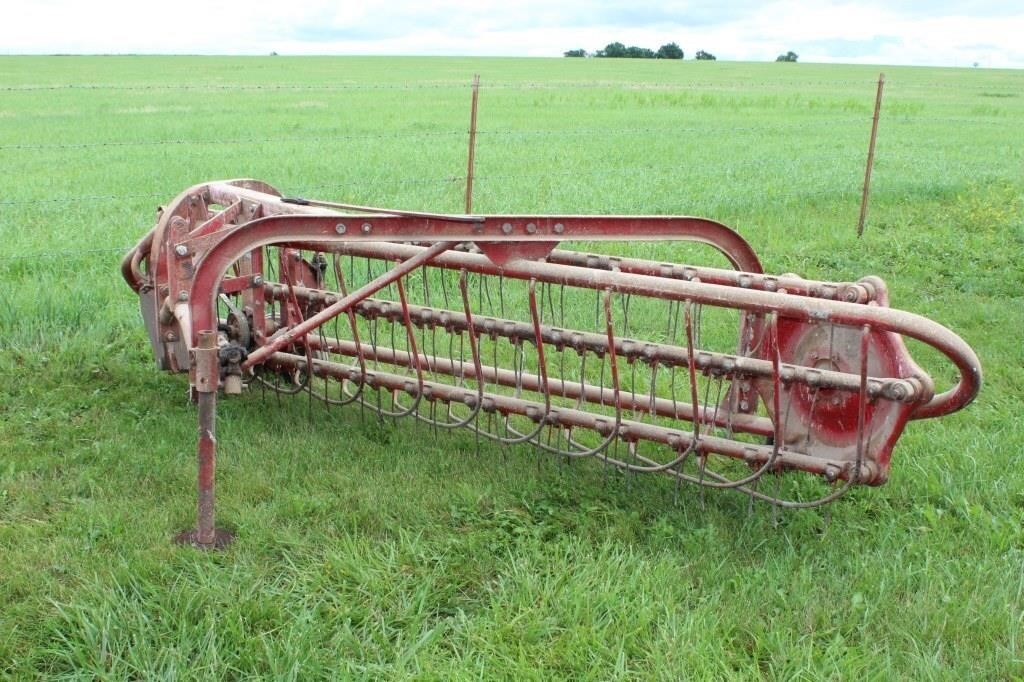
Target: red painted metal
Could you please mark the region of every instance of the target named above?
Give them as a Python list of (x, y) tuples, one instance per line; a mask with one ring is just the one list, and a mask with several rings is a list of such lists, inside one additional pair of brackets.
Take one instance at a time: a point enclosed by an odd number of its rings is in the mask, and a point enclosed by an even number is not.
[[(971, 402), (981, 386), (979, 359), (962, 339), (932, 320), (890, 308), (885, 284), (877, 277), (835, 283), (764, 274), (758, 257), (738, 233), (704, 218), (647, 216), (460, 216), (281, 198), (274, 189), (259, 181), (235, 180), (194, 186), (163, 210), (156, 225), (123, 259), (122, 274), (138, 296), (159, 368), (188, 372), (201, 401), (201, 418), (210, 421), (216, 394), (210, 391), (209, 339), (197, 330), (218, 329), (219, 371), (230, 394), (253, 382), (286, 393), (307, 392), (331, 405), (357, 403), (386, 415), (407, 415), (442, 428), (464, 427), (503, 445), (523, 443), (570, 458), (593, 457), (628, 471), (653, 472), (711, 488), (730, 488), (781, 506), (804, 507), (830, 502), (856, 484), (878, 485), (888, 478), (894, 446), (909, 420), (946, 415)], [(734, 270), (566, 251), (561, 242), (690, 241), (706, 244), (725, 257)], [(213, 427), (200, 439), (200, 521), (194, 543), (205, 547), (212, 540)], [(959, 370), (956, 384), (937, 394), (933, 380), (906, 352), (905, 336), (931, 345)], [(757, 489), (763, 476), (793, 469), (820, 476), (825, 490), (809, 497), (786, 497)], [(723, 337), (725, 347), (704, 344), (705, 335)], [(705, 322), (712, 312), (726, 321)]]

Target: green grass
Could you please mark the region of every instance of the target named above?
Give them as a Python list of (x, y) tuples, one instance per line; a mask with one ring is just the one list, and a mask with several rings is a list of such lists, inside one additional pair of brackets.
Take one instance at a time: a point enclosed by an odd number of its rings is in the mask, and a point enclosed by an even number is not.
[[(0, 57), (0, 602), (0, 677), (112, 678), (549, 678), (1007, 679), (1023, 677), (1024, 409), (1024, 71), (891, 68), (887, 80), (869, 222), (864, 239), (855, 230), (877, 70), (847, 66), (586, 60), (354, 58), (38, 58)], [(246, 176), (264, 179), (287, 193), (424, 210), (459, 211), (462, 199), (470, 79), (482, 74), (476, 211), (703, 214), (735, 226), (757, 248), (768, 270), (843, 281), (877, 273), (889, 283), (894, 305), (935, 318), (967, 338), (982, 359), (987, 383), (975, 404), (951, 418), (911, 424), (896, 450), (890, 483), (856, 491), (826, 512), (748, 515), (745, 498), (683, 490), (676, 504), (671, 485), (485, 446), (478, 455), (468, 434), (434, 437), (424, 426), (385, 423), (295, 400), (261, 400), (258, 393), (220, 403), (219, 517), (239, 538), (225, 554), (204, 554), (170, 545), (172, 533), (191, 525), (194, 500), (194, 410), (185, 401), (186, 379), (155, 371), (134, 297), (117, 274), (121, 252), (149, 228), (156, 206), (197, 181)], [(616, 251), (668, 261), (692, 253), (670, 245), (616, 245)], [(938, 381), (948, 383), (950, 370), (934, 364)]]

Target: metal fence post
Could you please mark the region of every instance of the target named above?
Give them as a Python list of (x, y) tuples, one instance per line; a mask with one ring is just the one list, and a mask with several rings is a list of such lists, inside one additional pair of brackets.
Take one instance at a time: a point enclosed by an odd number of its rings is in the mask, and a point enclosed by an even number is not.
[(860, 213), (857, 232), (858, 238), (862, 235), (864, 230), (868, 204), (870, 182), (872, 170), (882, 96), (885, 79), (884, 73), (880, 73), (878, 82), (876, 98), (865, 173)]
[(475, 161), (475, 149), (477, 126), (478, 101), (480, 77), (479, 74), (474, 75), (472, 86), (471, 115), (470, 122), (466, 187), (465, 198), (465, 213), (469, 214), (472, 213), (473, 194), (473, 185)]

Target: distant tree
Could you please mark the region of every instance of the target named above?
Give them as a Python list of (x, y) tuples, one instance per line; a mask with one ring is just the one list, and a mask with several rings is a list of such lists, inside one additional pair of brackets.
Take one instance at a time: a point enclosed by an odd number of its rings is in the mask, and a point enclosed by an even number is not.
[(564, 57), (587, 57), (587, 52), (583, 49), (572, 49), (564, 52)]
[(603, 49), (597, 51), (596, 56), (604, 58), (619, 58), (626, 57), (627, 48), (620, 42), (614, 42), (609, 44)]
[(671, 42), (660, 47), (655, 55), (656, 58), (661, 59), (678, 59), (680, 60), (684, 58), (684, 52), (675, 42)]
[(648, 48), (644, 48), (636, 46), (631, 46), (627, 48), (624, 57), (629, 58), (652, 59), (656, 57), (656, 55), (654, 51)]
[(703, 50), (701, 50), (696, 53), (695, 58), (697, 60), (709, 60), (713, 61), (716, 60), (716, 56), (712, 54)]
[(797, 62), (798, 56), (795, 52), (789, 51), (786, 53), (778, 56), (775, 61), (778, 62)]
[(272, 51), (270, 54), (270, 56), (278, 56), (278, 53), (276, 51)]

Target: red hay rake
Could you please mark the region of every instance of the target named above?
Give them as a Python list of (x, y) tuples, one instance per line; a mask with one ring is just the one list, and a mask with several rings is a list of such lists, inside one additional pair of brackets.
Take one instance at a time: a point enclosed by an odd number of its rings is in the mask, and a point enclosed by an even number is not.
[[(179, 538), (201, 547), (221, 546), (231, 538), (214, 527), (215, 411), (217, 391), (237, 395), (247, 386), (284, 393), (305, 393), (330, 405), (357, 405), (385, 417), (412, 417), (442, 429), (465, 428), (503, 447), (523, 443), (567, 459), (594, 458), (629, 472), (657, 473), (708, 488), (731, 489), (781, 507), (811, 507), (835, 500), (856, 484), (879, 485), (887, 479), (893, 447), (908, 421), (946, 415), (971, 402), (981, 386), (980, 363), (971, 348), (951, 331), (918, 315), (889, 308), (885, 283), (873, 276), (849, 284), (811, 281), (792, 275), (766, 276), (754, 251), (738, 234), (717, 222), (693, 217), (481, 216), (428, 214), (286, 198), (264, 183), (243, 179), (192, 186), (161, 211), (157, 224), (125, 257), (121, 272), (137, 295), (159, 368), (189, 373), (193, 396), (199, 403), (199, 526)], [(559, 250), (560, 242), (675, 241), (703, 242), (724, 255), (734, 270)], [(937, 395), (931, 378), (910, 358), (902, 337), (918, 340), (947, 357), (959, 371), (958, 383)], [(781, 490), (780, 474), (791, 469), (813, 474)], [(771, 473), (775, 490), (758, 486)]]

